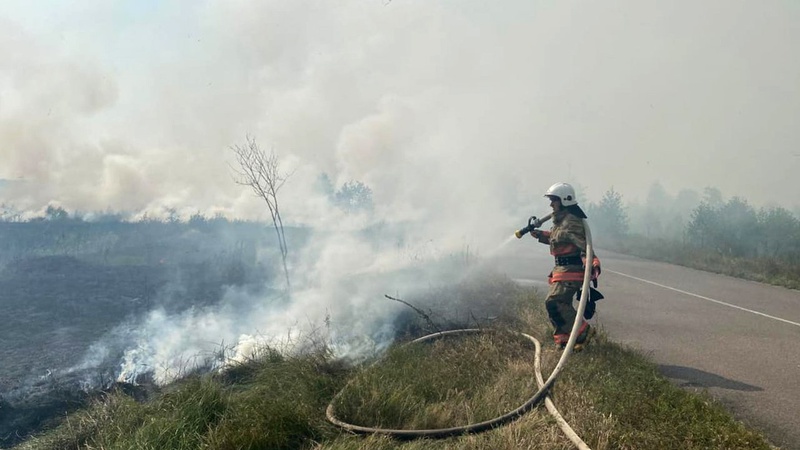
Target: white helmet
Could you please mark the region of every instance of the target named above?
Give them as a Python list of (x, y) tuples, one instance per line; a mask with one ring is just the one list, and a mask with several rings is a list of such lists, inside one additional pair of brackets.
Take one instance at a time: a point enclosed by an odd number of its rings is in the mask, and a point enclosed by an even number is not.
[(570, 206), (578, 204), (574, 188), (569, 184), (560, 182), (551, 186), (544, 195), (545, 197), (554, 196), (560, 198), (562, 206)]

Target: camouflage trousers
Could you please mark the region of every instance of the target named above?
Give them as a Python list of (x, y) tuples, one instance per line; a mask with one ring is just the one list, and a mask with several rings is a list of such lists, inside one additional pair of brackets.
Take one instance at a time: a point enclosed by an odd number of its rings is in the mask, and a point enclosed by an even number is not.
[(570, 334), (577, 312), (573, 306), (573, 300), (576, 294), (580, 289), (583, 283), (576, 281), (558, 281), (550, 284), (549, 290), (545, 303), (546, 308), (551, 322), (555, 328), (554, 335), (563, 334)]

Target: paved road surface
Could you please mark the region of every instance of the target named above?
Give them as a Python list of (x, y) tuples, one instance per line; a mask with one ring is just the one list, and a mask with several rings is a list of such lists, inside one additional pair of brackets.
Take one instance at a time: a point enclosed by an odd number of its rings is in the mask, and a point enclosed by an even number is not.
[[(724, 404), (738, 419), (763, 432), (774, 444), (786, 449), (800, 449), (800, 291), (792, 290), (598, 250), (604, 269), (599, 288), (607, 298), (598, 304), (598, 313), (594, 321), (614, 340), (641, 350), (658, 364), (663, 374), (679, 385), (691, 389), (705, 389)], [(497, 256), (497, 265), (500, 271), (521, 282), (545, 286), (546, 275), (553, 266), (546, 247), (529, 240), (507, 244)]]

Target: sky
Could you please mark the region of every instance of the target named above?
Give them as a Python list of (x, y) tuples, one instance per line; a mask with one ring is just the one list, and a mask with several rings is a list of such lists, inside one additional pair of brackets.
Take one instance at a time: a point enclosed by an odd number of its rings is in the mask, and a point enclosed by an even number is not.
[[(238, 301), (235, 291), (217, 311), (168, 318), (153, 310), (139, 330), (143, 342), (131, 349), (129, 363), (197, 349), (197, 342), (247, 342), (257, 328), (271, 330), (313, 310), (312, 323), (333, 311), (333, 321), (375, 329), (389, 311), (376, 311), (376, 296), (388, 289), (384, 283), (351, 291), (345, 279), (352, 274), (388, 274), (407, 257), (469, 249), (485, 254), (523, 224), (531, 213), (546, 214), (549, 202), (541, 196), (554, 182), (567, 181), (580, 185), (585, 205), (613, 187), (628, 201), (643, 201), (655, 181), (671, 193), (717, 187), (726, 197), (741, 196), (756, 206), (770, 204), (800, 208), (800, 51), (800, 2), (724, 0), (612, 0), (600, 2), (512, 0), (493, 2), (474, 0), (119, 0), (1, 0), (0, 5), (0, 169), (2, 203), (33, 212), (54, 204), (71, 211), (128, 211), (157, 217), (173, 209), (185, 217), (194, 213), (263, 220), (270, 218), (261, 201), (233, 180), (233, 146), (244, 144), (248, 136), (279, 156), (282, 170), (292, 175), (279, 193), (284, 222), (318, 225), (313, 254), (300, 257), (309, 283), (299, 282), (287, 311), (249, 311), (245, 321), (224, 309)], [(372, 188), (375, 205), (374, 220), (422, 224), (408, 241), (416, 246), (377, 253), (344, 229), (364, 224), (347, 221), (327, 201), (315, 182), (325, 172), (337, 186), (354, 179)]]
[(5, 202), (30, 210), (57, 203), (69, 210), (198, 211), (242, 217), (266, 217), (256, 198), (232, 181), (230, 148), (252, 135), (262, 147), (276, 152), (293, 176), (284, 191), (287, 220), (301, 222), (313, 218), (313, 180), (324, 171), (338, 184), (354, 179), (367, 183), (385, 212), (399, 217), (479, 220), (512, 200), (546, 208), (540, 194), (556, 181), (570, 181), (585, 187), (588, 203), (613, 186), (629, 200), (641, 200), (656, 180), (670, 192), (715, 186), (727, 196), (740, 195), (756, 205), (776, 202), (790, 206), (800, 204), (800, 127), (793, 126), (800, 111), (800, 54), (792, 45), (800, 40), (800, 4), (792, 1), (624, 1), (594, 2), (438, 0), (158, 1), (2, 1), (0, 11), (0, 179), (25, 180), (17, 190), (3, 192)]

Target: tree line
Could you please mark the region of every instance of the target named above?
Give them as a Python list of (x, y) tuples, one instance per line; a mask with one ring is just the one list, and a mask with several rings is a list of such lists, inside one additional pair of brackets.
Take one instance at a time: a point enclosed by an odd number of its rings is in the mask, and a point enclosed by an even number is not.
[(757, 208), (751, 205), (747, 199), (735, 196), (726, 200), (718, 189), (711, 187), (705, 189), (702, 194), (689, 190), (683, 190), (673, 197), (656, 182), (650, 189), (644, 203), (631, 202), (626, 204), (621, 193), (612, 188), (606, 191), (599, 202), (588, 204), (587, 211), (593, 231), (602, 241), (623, 240), (632, 236), (671, 241), (726, 257), (755, 258), (765, 258), (800, 264), (800, 222), (798, 215), (784, 206), (774, 205)]

